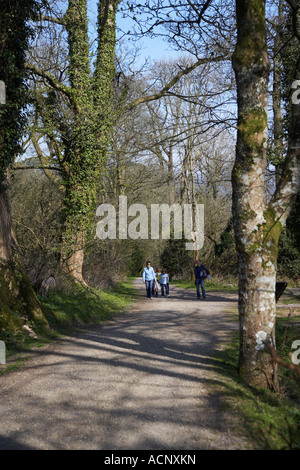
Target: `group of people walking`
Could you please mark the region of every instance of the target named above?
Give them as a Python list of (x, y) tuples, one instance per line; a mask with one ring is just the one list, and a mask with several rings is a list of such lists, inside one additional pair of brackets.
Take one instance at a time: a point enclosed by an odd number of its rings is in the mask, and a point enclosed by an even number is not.
[[(166, 269), (162, 269), (160, 274), (158, 267), (155, 272), (150, 261), (147, 261), (146, 266), (143, 271), (143, 281), (146, 286), (147, 298), (152, 300), (155, 295), (157, 297), (160, 289), (162, 297), (169, 296), (169, 277), (166, 271)], [(210, 273), (208, 269), (197, 259), (194, 269), (196, 291), (198, 299), (201, 299), (201, 293), (204, 300), (206, 297), (206, 293), (204, 283), (205, 279), (210, 278)], [(161, 277), (158, 279), (159, 275)]]
[[(158, 291), (161, 290), (162, 297), (166, 296), (169, 297), (169, 277), (164, 268), (159, 274), (158, 267), (155, 272), (152, 266), (151, 268), (151, 262), (147, 260), (146, 266), (143, 271), (143, 281), (146, 286), (147, 295), (147, 299), (153, 299), (154, 296), (158, 297)], [(160, 279), (157, 278), (160, 276)]]

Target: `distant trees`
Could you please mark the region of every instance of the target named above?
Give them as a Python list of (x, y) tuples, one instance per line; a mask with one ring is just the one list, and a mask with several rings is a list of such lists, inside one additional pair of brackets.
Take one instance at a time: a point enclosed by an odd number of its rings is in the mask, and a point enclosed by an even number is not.
[(186, 250), (185, 243), (186, 245), (186, 239), (177, 240), (172, 237), (166, 243), (160, 257), (160, 263), (161, 269), (166, 269), (169, 275), (170, 280), (175, 279), (190, 279), (193, 265), (193, 253)]
[[(84, 251), (88, 234), (92, 232), (91, 222), (104, 178), (103, 172), (107, 162), (108, 150), (112, 144), (112, 126), (122, 119), (122, 114), (130, 115), (133, 109), (144, 103), (150, 104), (164, 95), (200, 63), (206, 63), (211, 60), (204, 57), (193, 63), (177, 65), (163, 85), (147, 93), (143, 89), (139, 96), (129, 102), (127, 85), (121, 74), (121, 87), (118, 87), (115, 70), (116, 14), (119, 1), (104, 0), (98, 1), (98, 24), (94, 65), (90, 61), (90, 51), (87, 24), (87, 2), (69, 0), (67, 11), (59, 16), (40, 15), (42, 25), (54, 25), (52, 47), (55, 54), (47, 54), (47, 38), (43, 42), (43, 35), (27, 66), (32, 76), (33, 104), (35, 108), (35, 116), (29, 136), (42, 167), (49, 178), (58, 182), (53, 173), (53, 166), (59, 171), (64, 197), (65, 222), (62, 237), (61, 257), (63, 266), (79, 282), (84, 283), (82, 271), (83, 267)], [(118, 193), (124, 192), (124, 155), (116, 166), (116, 177), (118, 181)], [(66, 34), (68, 49), (60, 39)], [(171, 164), (168, 171), (173, 171)]]
[[(168, 192), (171, 203), (176, 197), (181, 204), (194, 202), (196, 193), (204, 182), (209, 185), (216, 196), (218, 179), (225, 176), (223, 172), (217, 171), (217, 159), (221, 167), (222, 156), (212, 151), (216, 141), (221, 141), (217, 136), (232, 123), (233, 117), (226, 108), (228, 97), (231, 91), (232, 83), (224, 74), (224, 80), (220, 80), (220, 71), (216, 65), (208, 63), (191, 72), (178, 83), (164, 96), (160, 100), (152, 102), (146, 104), (149, 117), (149, 135), (147, 141), (149, 151), (165, 175), (168, 186)], [(186, 58), (180, 60), (157, 63), (155, 69), (156, 87), (163, 88), (170, 79), (179, 64), (182, 68), (190, 63)], [(218, 112), (222, 109), (222, 117), (218, 116)], [(214, 175), (215, 183), (211, 183)], [(223, 153), (227, 153), (224, 148)]]
[[(116, 80), (115, 67), (115, 14), (119, 2), (101, 1), (98, 6), (98, 30), (94, 65), (90, 64), (90, 52), (87, 33), (87, 13), (85, 1), (75, 2), (70, 1), (66, 12), (56, 16), (40, 15), (43, 28), (36, 46), (28, 60), (27, 68), (31, 72), (32, 98), (35, 114), (27, 136), (47, 177), (57, 185), (63, 196), (65, 220), (62, 235), (61, 260), (67, 271), (79, 281), (84, 284), (83, 271), (84, 252), (88, 240), (93, 234), (93, 216), (97, 201), (102, 201), (101, 188), (108, 194), (112, 190), (117, 203), (118, 195), (136, 192), (132, 198), (137, 198), (143, 179), (154, 172), (145, 168), (145, 164), (155, 167), (159, 163), (159, 179), (154, 183), (156, 197), (162, 186), (170, 201), (175, 199), (179, 180), (181, 188), (179, 192), (182, 202), (195, 202), (195, 163), (200, 157), (195, 150), (201, 134), (207, 132), (218, 120), (214, 114), (221, 105), (220, 101), (212, 107), (204, 100), (213, 99), (214, 91), (199, 87), (194, 70), (201, 64), (205, 73), (211, 61), (217, 63), (223, 59), (222, 55), (212, 58), (205, 54), (194, 62), (182, 60), (178, 63), (164, 65), (164, 77), (162, 68), (151, 74), (156, 86), (145, 87), (140, 81), (134, 94), (130, 89), (129, 82), (122, 71)], [(198, 93), (206, 115), (205, 121), (196, 125)], [(146, 125), (142, 130), (135, 115), (144, 118)], [(216, 76), (214, 85), (218, 88), (218, 96), (222, 96), (221, 86)], [(163, 123), (165, 113), (169, 122)], [(134, 154), (139, 155), (138, 159), (141, 163), (134, 159)], [(144, 111), (136, 110), (144, 104)], [(67, 49), (62, 38), (67, 38)], [(43, 31), (47, 33), (44, 40)]]

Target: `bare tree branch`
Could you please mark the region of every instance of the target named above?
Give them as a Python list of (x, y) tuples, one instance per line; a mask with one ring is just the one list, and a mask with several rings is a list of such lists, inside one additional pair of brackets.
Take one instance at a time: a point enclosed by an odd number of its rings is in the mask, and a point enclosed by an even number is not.
[(46, 21), (65, 26), (66, 24), (66, 23), (63, 17), (61, 18), (54, 17), (47, 15), (40, 14), (37, 18), (38, 21)]
[(33, 166), (35, 165), (27, 166), (22, 166), (16, 165), (18, 166), (12, 166), (12, 170), (16, 171), (17, 170), (48, 170), (61, 172), (62, 171), (60, 168), (52, 166)]
[(201, 58), (191, 65), (180, 71), (172, 78), (169, 83), (162, 88), (159, 92), (146, 96), (137, 98), (131, 102), (128, 106), (130, 109), (140, 104), (145, 103), (159, 99), (167, 93), (181, 78), (197, 68), (198, 66), (206, 64), (212, 62), (219, 62), (231, 59), (229, 58), (231, 57), (219, 56), (214, 58), (208, 57), (210, 58)]
[(25, 63), (25, 68), (30, 71), (39, 76), (45, 79), (51, 87), (57, 91), (62, 93), (68, 97), (72, 103), (75, 108), (77, 108), (77, 106), (70, 88), (57, 80), (52, 74), (45, 71), (39, 69), (33, 64)]
[(64, 189), (59, 179), (54, 176), (47, 162), (47, 158), (44, 156), (42, 151), (39, 145), (37, 137), (34, 131), (31, 135), (33, 145), (37, 153), (39, 159), (42, 165), (42, 168), (47, 178), (59, 187), (59, 189), (63, 190)]

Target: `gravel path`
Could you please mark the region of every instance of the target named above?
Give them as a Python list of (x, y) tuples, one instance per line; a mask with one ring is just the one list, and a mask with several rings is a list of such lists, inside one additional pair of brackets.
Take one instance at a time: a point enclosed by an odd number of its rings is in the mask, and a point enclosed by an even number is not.
[(104, 325), (91, 326), (76, 334), (40, 350), (19, 370), (0, 377), (0, 449), (103, 449), (108, 450), (245, 449), (245, 442), (233, 434), (234, 420), (224, 405), (222, 394), (216, 391), (216, 386), (219, 382), (213, 353), (238, 326), (225, 312), (236, 306), (236, 295), (228, 293), (209, 294), (206, 301), (197, 301), (194, 291), (172, 288), (170, 298), (145, 299), (145, 287), (139, 278), (136, 282), (138, 300), (130, 311), (115, 317)]

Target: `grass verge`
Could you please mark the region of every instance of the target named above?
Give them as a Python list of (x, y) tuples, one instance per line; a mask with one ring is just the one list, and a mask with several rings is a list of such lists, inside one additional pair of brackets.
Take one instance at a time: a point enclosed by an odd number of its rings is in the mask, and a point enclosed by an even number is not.
[(89, 324), (106, 322), (115, 314), (122, 312), (131, 305), (134, 301), (136, 294), (131, 278), (128, 281), (119, 283), (114, 289), (107, 289), (99, 290), (93, 289), (99, 298), (80, 286), (73, 288), (71, 293), (66, 294), (59, 291), (50, 292), (47, 299), (38, 298), (42, 304), (44, 313), (49, 323), (50, 328), (41, 327), (31, 324), (27, 324), (36, 332), (36, 337), (31, 337), (26, 333), (22, 331), (6, 333), (2, 333), (0, 339), (5, 342), (7, 364), (0, 366), (0, 375), (16, 369), (23, 365), (30, 358), (30, 350), (45, 346), (51, 342), (57, 340), (83, 326)]
[[(205, 279), (205, 289), (208, 291), (223, 291), (234, 292), (238, 289), (236, 281), (233, 279), (227, 279), (229, 280), (216, 278)], [(174, 286), (182, 288), (191, 289), (195, 289), (195, 285), (194, 280), (177, 280), (170, 283)]]
[[(261, 450), (300, 450), (300, 397), (299, 382), (295, 376), (285, 369), (279, 368), (280, 380), (280, 392), (276, 393), (263, 389), (248, 386), (240, 379), (237, 369), (239, 346), (239, 336), (237, 332), (225, 349), (216, 353), (216, 359), (219, 383), (219, 391), (227, 407), (239, 418), (240, 428), (237, 433), (244, 436), (249, 443), (249, 448)], [(298, 326), (287, 325), (287, 318), (280, 318), (277, 323), (277, 347), (283, 359), (290, 362), (291, 345), (295, 338), (300, 339), (300, 330)]]

